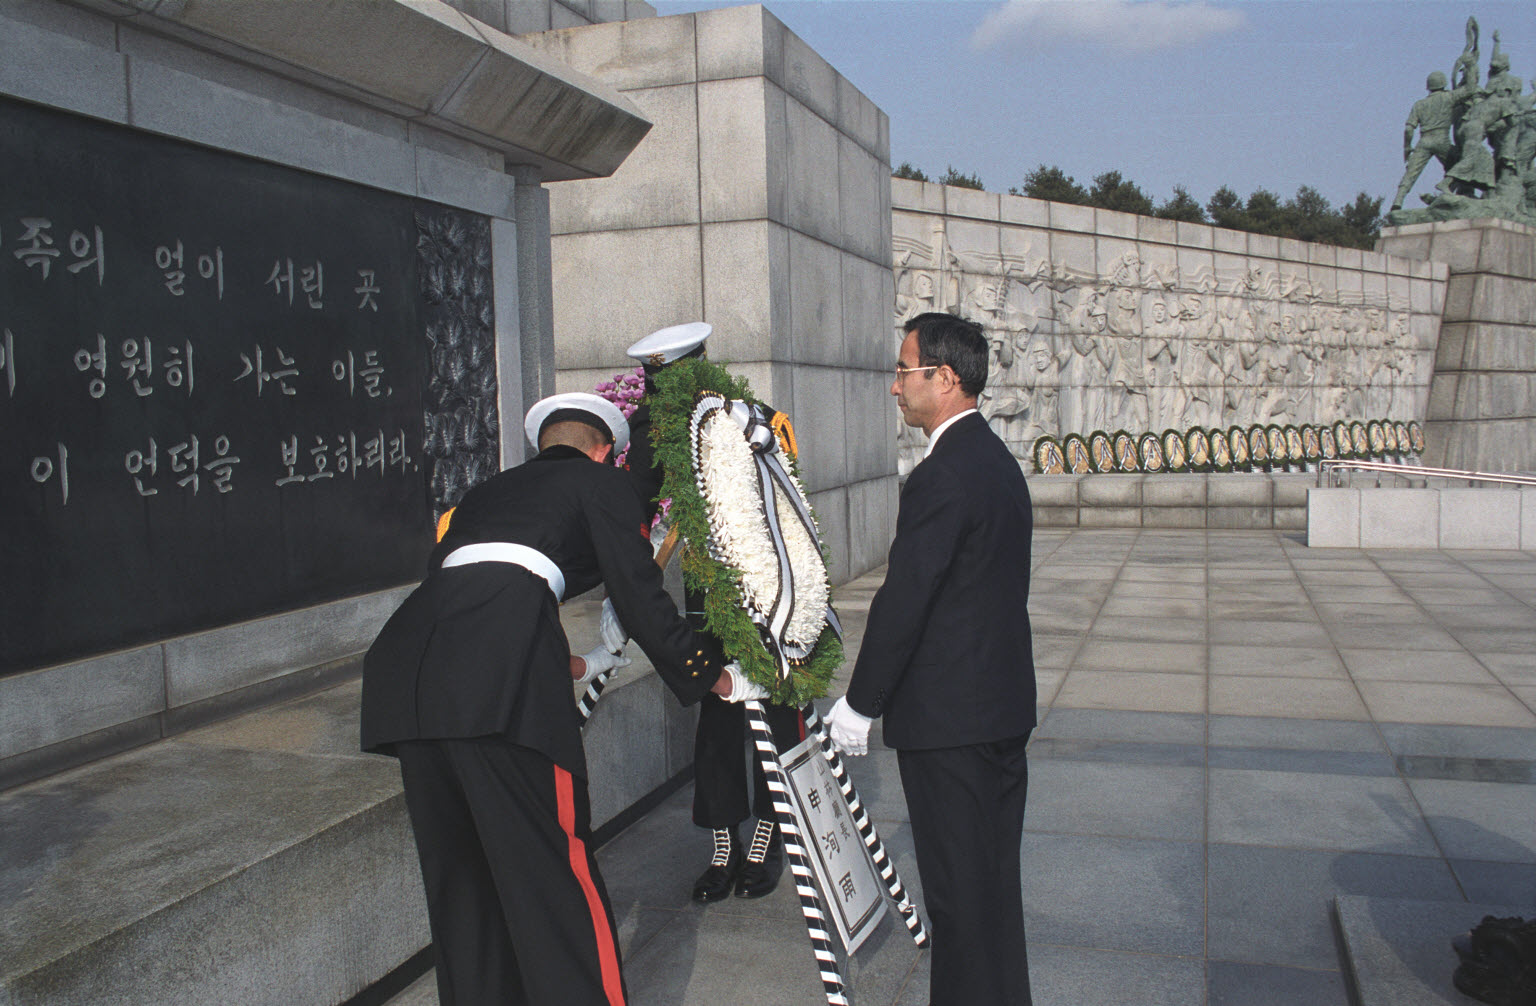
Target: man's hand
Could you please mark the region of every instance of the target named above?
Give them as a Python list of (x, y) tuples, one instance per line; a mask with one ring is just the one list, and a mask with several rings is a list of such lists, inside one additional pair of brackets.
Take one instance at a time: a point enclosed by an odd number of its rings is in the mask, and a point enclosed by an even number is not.
[(604, 672), (628, 666), (631, 662), (629, 658), (619, 654), (611, 653), (599, 646), (580, 657), (571, 657), (571, 676), (579, 685), (588, 683)]
[(622, 652), (628, 640), (628, 636), (620, 623), (610, 597), (605, 599), (601, 607), (600, 624), (600, 633), (603, 644), (610, 653), (618, 654)]
[(759, 700), (768, 698), (769, 694), (765, 688), (749, 680), (741, 669), (738, 663), (733, 662), (726, 665), (722, 671), (718, 680), (711, 690), (727, 702), (738, 703), (755, 699)]
[(848, 704), (845, 697), (839, 697), (827, 715), (827, 726), (833, 746), (842, 753), (848, 755), (866, 755), (868, 747), (868, 736), (873, 719), (853, 710)]

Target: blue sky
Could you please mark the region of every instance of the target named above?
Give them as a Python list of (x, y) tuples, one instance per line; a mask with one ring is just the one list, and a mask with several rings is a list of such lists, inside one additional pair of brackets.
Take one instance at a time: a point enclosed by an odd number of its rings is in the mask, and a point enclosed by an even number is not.
[[(772, 0), (764, 5), (890, 115), (892, 165), (908, 161), (935, 177), (949, 165), (980, 176), (989, 191), (1006, 191), (1039, 163), (1055, 164), (1086, 186), (1100, 172), (1117, 169), (1160, 203), (1181, 183), (1202, 204), (1224, 183), (1244, 197), (1261, 186), (1288, 198), (1309, 184), (1338, 206), (1362, 191), (1390, 200), (1401, 174), (1403, 123), (1430, 70), (1449, 72), (1462, 47), (1468, 14), (1480, 21), (1483, 76), (1497, 28), (1514, 74), (1527, 82), (1536, 72), (1536, 2), (1507, 3), (1264, 0), (1175, 3), (1156, 0)], [(661, 15), (733, 5), (728, 3), (663, 0), (654, 4)], [(1426, 191), (1441, 175), (1432, 164), (1414, 192)]]

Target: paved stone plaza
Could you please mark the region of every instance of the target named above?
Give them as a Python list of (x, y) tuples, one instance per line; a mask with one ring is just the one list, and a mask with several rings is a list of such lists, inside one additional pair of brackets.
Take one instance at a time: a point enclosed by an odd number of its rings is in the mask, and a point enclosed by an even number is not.
[[(1363, 1003), (1468, 1003), (1451, 989), (1449, 937), (1496, 904), (1531, 916), (1536, 899), (1536, 553), (1309, 549), (1289, 532), (1042, 529), (1036, 532), (1031, 606), (1043, 719), (1032, 746), (1030, 803), (1023, 851), (1035, 997), (1042, 1006), (1344, 1006), (1349, 1000), (1334, 915), (1342, 898), (1359, 966), (1373, 975)], [(690, 823), (686, 786), (599, 854), (625, 940), (627, 976), (634, 1004), (812, 1004), (823, 1001), (793, 893), (786, 885), (764, 902), (694, 906), (687, 892), (707, 853), (707, 838)], [(927, 965), (902, 928), (887, 920), (848, 971), (858, 1005), (920, 1006), (927, 1001)], [(851, 760), (853, 775), (909, 885), (920, 890), (893, 753), (876, 744), (872, 756)], [(836, 594), (853, 651), (883, 569), (848, 584)], [(396, 999), (396, 1004), (436, 1002), (430, 976)], [(1444, 902), (1444, 924), (1426, 923), (1423, 902)]]

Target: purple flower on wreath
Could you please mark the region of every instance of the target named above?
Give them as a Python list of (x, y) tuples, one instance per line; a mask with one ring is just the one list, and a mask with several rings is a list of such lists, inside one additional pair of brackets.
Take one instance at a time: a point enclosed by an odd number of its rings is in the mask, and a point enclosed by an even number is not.
[[(633, 370), (614, 375), (612, 379), (600, 382), (594, 387), (594, 392), (619, 407), (626, 420), (632, 416), (645, 393), (645, 375), (643, 366), (636, 366)], [(670, 510), (671, 500), (667, 499), (661, 502), (653, 527), (660, 523)], [(620, 467), (625, 467), (628, 451), (627, 447), (614, 461)]]

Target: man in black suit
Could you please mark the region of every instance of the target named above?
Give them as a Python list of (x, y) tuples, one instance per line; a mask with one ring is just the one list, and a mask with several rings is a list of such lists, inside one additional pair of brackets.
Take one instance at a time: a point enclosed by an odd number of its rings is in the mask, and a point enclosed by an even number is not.
[(628, 441), (627, 423), (617, 408), (595, 395), (569, 394), (546, 399), (530, 410), (525, 429), (540, 451), (532, 460), (494, 476), (465, 494), (431, 559), (427, 577), (388, 621), (364, 659), (361, 747), (399, 758), (407, 805), (419, 852), (437, 961), (439, 999), (443, 1006), (496, 1003), (622, 1006), (626, 998), (611, 908), (591, 850), (587, 772), (571, 681), (623, 662), (600, 649), (573, 658), (559, 620), (559, 602), (604, 582), (618, 612), (669, 687), (685, 705), (712, 691), (735, 700), (764, 696), (678, 615), (642, 533), (642, 511), (625, 474), (608, 463), (614, 449)]
[(827, 719), (834, 744), (850, 754), (864, 754), (871, 719), (884, 716), (885, 743), (897, 750), (923, 892), (934, 935), (929, 998), (934, 1006), (1018, 1006), (1031, 1003), (1019, 871), (1027, 779), (1025, 746), (1036, 721), (1036, 693), (1027, 605), (1032, 519), (1030, 498), (1018, 463), (974, 407), (986, 380), (988, 344), (979, 326), (952, 315), (927, 312), (908, 321), (891, 390), (906, 423), (928, 434), (927, 454), (911, 473), (902, 490), (886, 580), (872, 602), (866, 631), (846, 695), (835, 703)]

